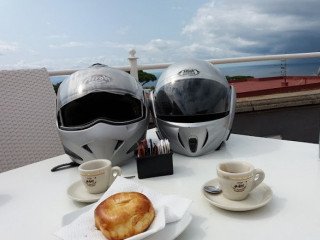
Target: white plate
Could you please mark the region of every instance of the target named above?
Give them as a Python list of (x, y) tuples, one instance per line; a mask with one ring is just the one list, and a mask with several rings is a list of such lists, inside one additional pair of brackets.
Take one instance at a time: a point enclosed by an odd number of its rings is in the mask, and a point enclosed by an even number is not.
[[(162, 240), (164, 239), (169, 240), (177, 238), (186, 228), (190, 223), (192, 219), (191, 213), (187, 212), (185, 214), (180, 221), (175, 222), (167, 224), (166, 224), (165, 228), (143, 239), (146, 240)], [(62, 220), (63, 227), (73, 221), (83, 213), (90, 210), (90, 208), (94, 205), (92, 204), (89, 205), (78, 210), (65, 215)]]
[(81, 180), (78, 181), (70, 185), (67, 191), (68, 196), (73, 200), (80, 202), (91, 203), (98, 201), (102, 196), (105, 193), (93, 194), (89, 193), (86, 189)]
[[(227, 210), (234, 211), (246, 211), (256, 209), (261, 207), (265, 205), (271, 200), (273, 195), (272, 191), (270, 187), (263, 183), (262, 183), (254, 189), (245, 200), (237, 201), (230, 200), (224, 197), (222, 193), (218, 194), (212, 194), (205, 192), (202, 187), (202, 192), (205, 198), (206, 199), (213, 205), (220, 208)], [(219, 183), (217, 178), (216, 178), (205, 183), (203, 186), (208, 185), (213, 185), (217, 186)]]
[(165, 240), (163, 239), (169, 240), (177, 238), (186, 228), (190, 223), (192, 219), (192, 217), (190, 213), (188, 212), (187, 211), (180, 221), (175, 222), (167, 224), (166, 224), (165, 228), (153, 234), (148, 237), (144, 238), (146, 240)]

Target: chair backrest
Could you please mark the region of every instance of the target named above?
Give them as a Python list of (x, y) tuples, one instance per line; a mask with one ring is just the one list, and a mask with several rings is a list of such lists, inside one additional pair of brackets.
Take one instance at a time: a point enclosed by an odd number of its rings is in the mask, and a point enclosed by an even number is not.
[(55, 121), (56, 96), (47, 71), (44, 67), (40, 69), (12, 70), (4, 70), (0, 71), (0, 172), (5, 171), (32, 163), (63, 154), (64, 152), (58, 133)]

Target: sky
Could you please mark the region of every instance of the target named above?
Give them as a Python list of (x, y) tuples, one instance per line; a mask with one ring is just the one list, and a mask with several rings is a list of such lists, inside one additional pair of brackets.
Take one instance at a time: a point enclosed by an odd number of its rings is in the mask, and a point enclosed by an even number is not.
[(12, 69), (45, 67), (49, 70), (74, 69), (85, 68), (97, 62), (116, 67), (129, 65), (128, 57), (130, 49), (135, 49), (139, 64), (171, 63), (189, 58), (208, 59), (215, 59), (276, 54), (314, 52), (320, 52), (320, 0), (314, 0), (134, 0), (0, 0), (0, 69)]

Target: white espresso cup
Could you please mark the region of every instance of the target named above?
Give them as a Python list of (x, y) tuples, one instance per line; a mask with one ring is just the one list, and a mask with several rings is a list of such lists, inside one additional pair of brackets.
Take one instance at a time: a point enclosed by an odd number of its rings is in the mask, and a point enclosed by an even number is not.
[(221, 185), (223, 195), (227, 198), (231, 200), (244, 200), (254, 188), (255, 188), (264, 180), (265, 176), (264, 172), (260, 169), (255, 169), (252, 164), (246, 162), (240, 161), (234, 161), (230, 162), (225, 162), (218, 164), (217, 169), (217, 173), (219, 181), (220, 187)]
[(102, 159), (97, 159), (95, 160), (91, 160), (81, 164), (78, 168), (81, 178), (82, 182), (86, 188), (89, 193), (96, 194), (101, 193), (107, 190), (110, 185), (112, 184), (116, 177), (121, 175), (122, 171), (120, 167), (116, 166), (112, 167), (112, 163), (110, 160)]

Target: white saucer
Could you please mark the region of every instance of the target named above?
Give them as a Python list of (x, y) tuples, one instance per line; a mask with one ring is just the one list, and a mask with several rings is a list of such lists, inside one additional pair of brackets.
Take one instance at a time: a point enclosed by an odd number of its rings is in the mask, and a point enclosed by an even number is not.
[[(205, 198), (206, 199), (213, 205), (220, 208), (227, 210), (234, 211), (246, 211), (256, 209), (261, 207), (265, 205), (271, 200), (273, 195), (272, 191), (270, 187), (263, 183), (260, 184), (260, 185), (253, 190), (245, 200), (240, 201), (236, 201), (230, 200), (224, 197), (222, 193), (218, 194), (212, 194), (205, 192), (202, 187), (202, 192)], [(219, 183), (217, 178), (216, 178), (205, 183), (203, 186), (208, 185), (213, 185), (217, 186)]]
[(67, 193), (69, 197), (73, 200), (80, 202), (88, 203), (92, 203), (97, 201), (101, 198), (104, 193), (94, 194), (89, 193), (86, 189), (81, 180), (80, 180), (70, 185), (71, 186), (67, 189)]

